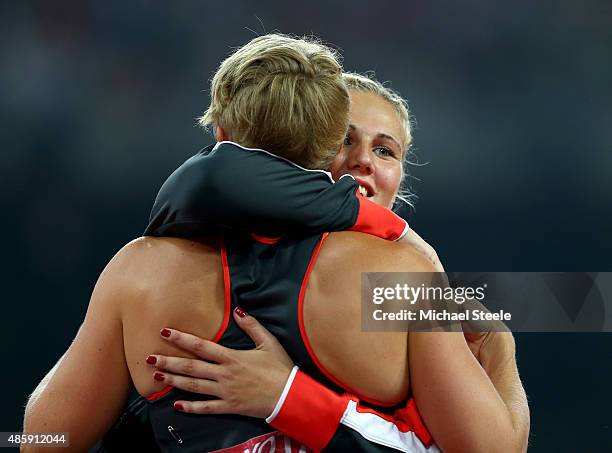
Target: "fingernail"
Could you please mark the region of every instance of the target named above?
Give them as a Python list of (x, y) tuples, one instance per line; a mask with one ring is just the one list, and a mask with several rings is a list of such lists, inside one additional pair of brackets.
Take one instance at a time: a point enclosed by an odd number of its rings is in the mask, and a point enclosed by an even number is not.
[(171, 332), (169, 329), (163, 328), (160, 333), (162, 337), (169, 338), (171, 334)]
[(175, 402), (174, 405), (174, 409), (176, 410), (183, 411), (184, 409), (183, 405), (181, 403)]
[(155, 356), (149, 355), (146, 359), (146, 363), (150, 365), (155, 365), (157, 361), (157, 358)]
[(165, 376), (164, 374), (159, 372), (155, 372), (153, 378), (157, 381), (163, 381), (165, 380)]
[(236, 307), (235, 310), (236, 314), (241, 318), (243, 318), (248, 314), (240, 307)]

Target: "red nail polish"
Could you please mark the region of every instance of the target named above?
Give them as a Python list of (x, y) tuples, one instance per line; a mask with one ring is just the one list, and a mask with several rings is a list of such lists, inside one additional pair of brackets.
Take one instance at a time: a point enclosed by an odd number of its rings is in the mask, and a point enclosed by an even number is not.
[(157, 358), (155, 356), (149, 355), (146, 359), (146, 363), (150, 365), (155, 365), (157, 361)]
[(164, 381), (165, 377), (163, 373), (157, 372), (155, 372), (153, 377), (154, 377), (155, 380), (160, 381)]
[(171, 333), (172, 332), (168, 329), (164, 328), (165, 329), (162, 329), (160, 333), (161, 335), (162, 336), (166, 338), (170, 337)]
[(174, 405), (174, 409), (176, 410), (183, 411), (184, 409), (183, 405), (181, 403), (175, 402)]
[(241, 318), (243, 318), (248, 314), (240, 307), (236, 307), (235, 310), (236, 314)]

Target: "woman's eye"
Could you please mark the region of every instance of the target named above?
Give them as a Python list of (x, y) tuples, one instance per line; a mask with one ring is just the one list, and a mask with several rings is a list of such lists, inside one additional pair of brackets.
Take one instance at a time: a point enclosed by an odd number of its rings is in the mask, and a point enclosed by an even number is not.
[(383, 157), (395, 157), (395, 153), (390, 149), (385, 147), (377, 147), (373, 150), (378, 156)]
[(351, 138), (349, 135), (346, 135), (343, 143), (345, 146), (349, 146), (352, 143)]

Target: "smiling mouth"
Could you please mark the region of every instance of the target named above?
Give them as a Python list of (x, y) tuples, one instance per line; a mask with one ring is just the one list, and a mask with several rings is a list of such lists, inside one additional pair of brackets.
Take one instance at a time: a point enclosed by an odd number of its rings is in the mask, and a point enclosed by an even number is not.
[(359, 192), (362, 196), (367, 197), (371, 197), (374, 195), (372, 194), (371, 194), (365, 186), (359, 185)]

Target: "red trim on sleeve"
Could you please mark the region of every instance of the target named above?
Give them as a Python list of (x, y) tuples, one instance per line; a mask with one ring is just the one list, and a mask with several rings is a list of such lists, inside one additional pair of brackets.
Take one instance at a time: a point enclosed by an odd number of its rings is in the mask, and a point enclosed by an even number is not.
[(292, 385), (280, 410), (275, 418), (270, 424), (275, 428), (307, 446), (316, 452), (322, 450), (330, 441), (337, 430), (341, 419), (345, 411), (347, 403), (350, 398), (348, 395), (339, 395), (313, 379), (301, 371), (298, 371)]
[(407, 228), (407, 222), (388, 209), (377, 204), (357, 193), (357, 198), (359, 202), (359, 211), (357, 219), (355, 223), (349, 230), (362, 232), (392, 241), (399, 239), (405, 232)]

